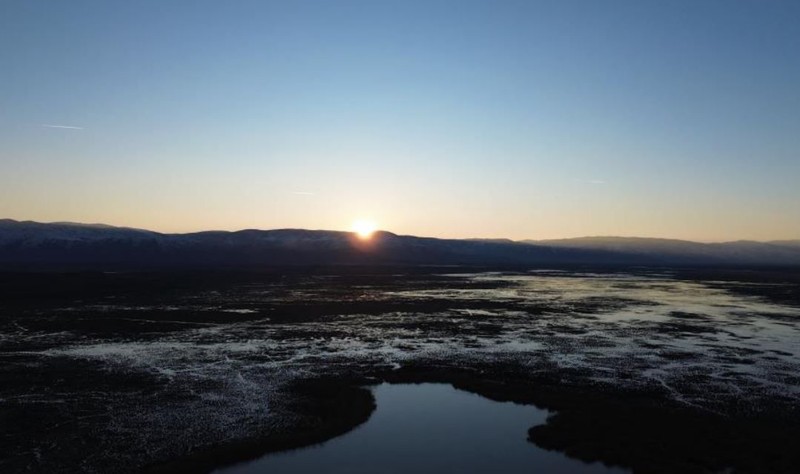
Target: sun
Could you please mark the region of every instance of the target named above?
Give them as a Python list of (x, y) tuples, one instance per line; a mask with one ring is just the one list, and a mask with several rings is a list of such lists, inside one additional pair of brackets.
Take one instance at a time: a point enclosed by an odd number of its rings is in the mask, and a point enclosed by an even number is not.
[(362, 239), (369, 239), (376, 230), (376, 225), (373, 221), (360, 219), (353, 222), (351, 229)]

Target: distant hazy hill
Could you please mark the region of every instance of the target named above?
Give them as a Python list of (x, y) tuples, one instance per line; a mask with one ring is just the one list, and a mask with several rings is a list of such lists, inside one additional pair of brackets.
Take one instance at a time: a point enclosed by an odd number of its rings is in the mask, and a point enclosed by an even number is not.
[(800, 247), (800, 240), (781, 240), (777, 241), (773, 241), (769, 242), (771, 244), (785, 246), (796, 247)]
[(0, 219), (0, 269), (19, 266), (44, 267), (118, 266), (133, 267), (248, 266), (307, 264), (407, 264), (411, 265), (498, 264), (542, 265), (571, 264), (685, 265), (690, 264), (777, 264), (800, 265), (800, 242), (738, 242), (707, 244), (675, 240), (609, 237), (517, 242), (501, 239), (484, 240), (476, 239), (461, 240), (400, 236), (387, 232), (378, 232), (366, 241), (349, 232), (293, 229), (270, 230), (214, 231), (183, 234), (165, 234), (144, 230), (92, 224), (20, 222)]
[(622, 253), (633, 256), (654, 257), (668, 261), (673, 260), (707, 262), (758, 264), (800, 264), (800, 241), (775, 241), (771, 242), (739, 241), (716, 243), (703, 243), (671, 239), (624, 237), (583, 237), (581, 238), (552, 240), (524, 241), (526, 243), (560, 249), (574, 249), (597, 250)]

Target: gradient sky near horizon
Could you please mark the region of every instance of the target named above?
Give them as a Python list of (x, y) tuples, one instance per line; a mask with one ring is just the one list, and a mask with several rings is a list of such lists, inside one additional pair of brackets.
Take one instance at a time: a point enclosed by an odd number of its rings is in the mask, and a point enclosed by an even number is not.
[(399, 233), (445, 237), (557, 238), (590, 235), (628, 235), (713, 240), (800, 238), (800, 2), (795, 0), (307, 1), (5, 0), (0, 3), (0, 217), (46, 221), (98, 222), (173, 232), (213, 229), (282, 228), (347, 229), (355, 219), (373, 219), (379, 227)]

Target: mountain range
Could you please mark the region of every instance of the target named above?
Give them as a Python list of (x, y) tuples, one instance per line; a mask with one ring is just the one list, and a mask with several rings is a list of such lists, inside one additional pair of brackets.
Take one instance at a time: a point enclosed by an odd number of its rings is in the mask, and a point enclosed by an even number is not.
[(366, 240), (351, 232), (297, 229), (218, 231), (172, 234), (98, 224), (46, 223), (0, 219), (0, 268), (96, 267), (227, 267), (282, 265), (547, 265), (571, 264), (630, 265), (800, 265), (800, 240), (763, 242), (745, 241), (706, 243), (667, 239), (616, 237), (589, 237), (557, 240), (445, 239), (398, 235), (380, 230)]

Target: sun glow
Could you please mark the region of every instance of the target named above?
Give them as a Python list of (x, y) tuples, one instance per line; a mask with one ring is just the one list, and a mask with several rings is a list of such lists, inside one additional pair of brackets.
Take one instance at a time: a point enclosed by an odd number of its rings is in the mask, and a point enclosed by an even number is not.
[(369, 239), (376, 230), (376, 225), (373, 221), (367, 220), (356, 220), (351, 227), (353, 231), (362, 239)]

